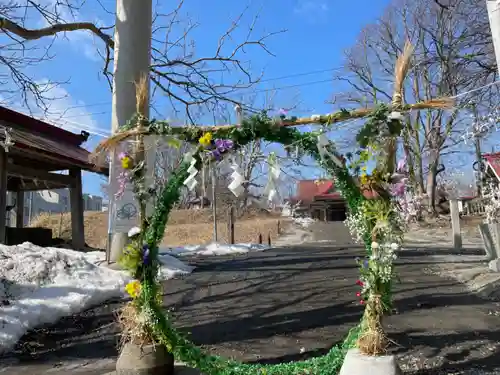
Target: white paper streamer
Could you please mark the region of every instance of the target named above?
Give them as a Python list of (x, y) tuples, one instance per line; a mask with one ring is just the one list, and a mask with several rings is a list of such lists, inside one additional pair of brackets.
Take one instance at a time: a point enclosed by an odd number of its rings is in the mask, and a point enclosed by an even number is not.
[(9, 152), (10, 147), (14, 146), (15, 143), (13, 141), (9, 131), (13, 130), (11, 128), (7, 129), (8, 128), (4, 128), (3, 130), (5, 138), (5, 140), (4, 141), (0, 141), (0, 146), (4, 148), (5, 152)]
[(241, 174), (239, 166), (236, 164), (234, 164), (230, 167), (233, 169), (233, 173), (231, 175), (232, 180), (231, 182), (228, 186), (229, 190), (237, 197), (238, 197), (244, 192), (244, 188), (242, 185), (244, 181), (243, 175)]
[(389, 120), (398, 120), (402, 121), (404, 118), (403, 114), (402, 113), (397, 111), (392, 111), (388, 117)]
[(324, 134), (320, 134), (317, 138), (317, 144), (318, 150), (323, 161), (328, 157), (340, 168), (344, 168), (344, 165), (342, 161), (333, 153), (328, 150), (328, 146), (332, 147), (332, 144)]
[(268, 181), (264, 193), (268, 197), (268, 201), (271, 202), (275, 201), (279, 197), (277, 189), (277, 184), (281, 171), (277, 159), (276, 155), (271, 152), (268, 158), (269, 171), (268, 176)]
[(192, 153), (189, 153), (185, 155), (184, 159), (185, 161), (190, 163), (190, 166), (187, 171), (189, 175), (183, 183), (191, 192), (198, 184), (196, 177), (198, 173), (198, 171), (195, 166), (196, 162), (197, 162)]

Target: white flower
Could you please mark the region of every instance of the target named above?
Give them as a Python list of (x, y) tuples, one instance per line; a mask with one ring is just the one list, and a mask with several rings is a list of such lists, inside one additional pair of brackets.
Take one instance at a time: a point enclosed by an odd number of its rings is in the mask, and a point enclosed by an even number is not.
[(374, 249), (378, 249), (379, 248), (379, 244), (376, 242), (372, 242), (371, 246), (373, 250)]
[(399, 249), (399, 245), (396, 243), (391, 243), (391, 249), (395, 251)]
[(135, 236), (139, 234), (140, 234), (141, 231), (139, 227), (135, 227), (131, 228), (128, 232), (128, 237), (130, 238)]
[(311, 121), (319, 121), (321, 117), (321, 115), (313, 115), (309, 118), (311, 118)]

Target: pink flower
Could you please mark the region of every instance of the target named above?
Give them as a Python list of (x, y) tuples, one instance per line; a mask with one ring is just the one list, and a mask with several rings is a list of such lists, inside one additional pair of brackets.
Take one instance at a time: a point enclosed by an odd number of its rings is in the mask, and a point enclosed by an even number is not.
[(365, 302), (364, 300), (363, 300), (361, 300), (359, 301), (362, 306)]
[(118, 183), (118, 188), (116, 194), (115, 192), (115, 197), (118, 199), (122, 197), (125, 193), (127, 184), (129, 180), (129, 176), (127, 172), (122, 172), (118, 175), (117, 179)]
[(361, 297), (361, 293), (359, 292), (357, 292), (356, 295), (356, 297)]
[(402, 181), (393, 185), (391, 189), (391, 194), (394, 196), (400, 196), (404, 195), (406, 186), (406, 181)]
[(406, 167), (406, 157), (403, 157), (405, 158), (399, 160), (397, 164), (397, 171), (400, 172), (404, 172)]
[(119, 152), (118, 158), (121, 160), (129, 155), (126, 154), (128, 153), (122, 152), (120, 154)]

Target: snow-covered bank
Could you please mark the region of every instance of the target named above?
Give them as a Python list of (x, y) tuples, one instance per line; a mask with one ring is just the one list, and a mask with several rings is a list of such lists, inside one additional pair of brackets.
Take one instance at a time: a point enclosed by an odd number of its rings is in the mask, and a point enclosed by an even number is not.
[[(124, 296), (124, 286), (131, 278), (124, 272), (97, 265), (105, 259), (105, 252), (91, 252), (85, 253), (59, 248), (44, 248), (28, 243), (16, 246), (8, 246), (0, 245), (0, 353), (11, 350), (20, 338), (29, 330), (41, 325), (53, 323), (63, 317), (77, 313), (110, 299)], [(163, 265), (160, 270), (160, 278), (167, 279), (182, 274), (191, 273), (194, 267), (187, 265), (175, 257), (166, 254), (159, 257)]]
[(315, 220), (309, 217), (295, 217), (297, 218), (293, 218), (294, 223), (305, 228), (309, 227), (311, 225), (315, 222)]
[(224, 244), (212, 243), (207, 245), (191, 245), (180, 247), (164, 247), (160, 249), (160, 253), (164, 256), (167, 255), (181, 256), (192, 255), (202, 255), (206, 256), (217, 255), (221, 255), (240, 254), (257, 251), (263, 251), (269, 249), (269, 246), (260, 244), (238, 244), (230, 245)]

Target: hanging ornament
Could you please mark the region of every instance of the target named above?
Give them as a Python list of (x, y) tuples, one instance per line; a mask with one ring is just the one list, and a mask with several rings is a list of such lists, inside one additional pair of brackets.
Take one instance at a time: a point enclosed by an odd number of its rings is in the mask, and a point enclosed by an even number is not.
[(0, 141), (0, 146), (3, 147), (5, 152), (8, 153), (10, 148), (11, 147), (15, 144), (10, 134), (10, 131), (12, 131), (12, 128), (3, 128), (4, 137), (4, 141)]
[(228, 185), (229, 190), (237, 197), (239, 197), (244, 191), (243, 183), (244, 181), (243, 175), (242, 175), (239, 167), (236, 163), (231, 166), (232, 170), (233, 168), (233, 172), (231, 175), (232, 182)]
[(396, 120), (403, 121), (404, 117), (402, 113), (397, 111), (392, 111), (387, 118), (390, 120)]
[(281, 173), (280, 166), (279, 168), (278, 160), (275, 153), (270, 153), (268, 159), (269, 172), (268, 175), (268, 181), (264, 193), (268, 197), (268, 201), (271, 202), (275, 201), (278, 197), (277, 185), (279, 177)]
[(198, 173), (198, 171), (195, 166), (197, 162), (192, 153), (189, 153), (185, 155), (184, 160), (189, 163), (190, 163), (190, 165), (187, 171), (189, 175), (186, 179), (183, 184), (191, 191), (195, 188), (198, 183), (196, 179), (196, 177)]
[(318, 151), (320, 154), (322, 161), (325, 161), (327, 156), (340, 168), (344, 169), (344, 163), (332, 152), (330, 152), (328, 148), (333, 146), (332, 144), (325, 135), (326, 134), (321, 133), (317, 138), (317, 143)]

